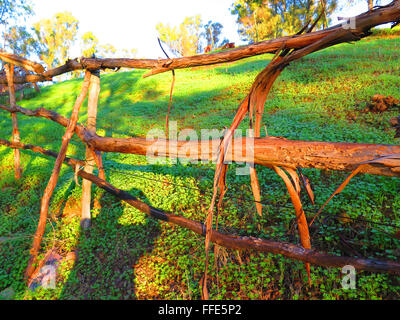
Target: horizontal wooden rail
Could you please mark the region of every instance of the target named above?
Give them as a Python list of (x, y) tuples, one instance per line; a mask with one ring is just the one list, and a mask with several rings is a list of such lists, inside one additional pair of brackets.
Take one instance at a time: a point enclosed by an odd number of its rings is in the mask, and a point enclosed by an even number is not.
[[(366, 164), (360, 172), (368, 174), (400, 177), (400, 146), (375, 144), (308, 141), (291, 140), (275, 137), (266, 137), (253, 139), (247, 138), (238, 138), (234, 139), (225, 159), (227, 161), (243, 163), (252, 163), (268, 167), (275, 166), (310, 168), (345, 171), (352, 171), (359, 165), (366, 162), (372, 162)], [(167, 157), (207, 161), (214, 161), (218, 158), (214, 148), (220, 144), (220, 140), (183, 141), (148, 139), (139, 137), (127, 138), (118, 138), (102, 137), (91, 133), (83, 126), (78, 124), (74, 131), (82, 141), (97, 151), (125, 153), (143, 155), (150, 155), (156, 143), (166, 147), (156, 148), (159, 152), (153, 156), (162, 157)], [(68, 119), (58, 113), (42, 108), (31, 110), (18, 106), (14, 108), (0, 104), (0, 108), (9, 112), (18, 112), (30, 116), (47, 118), (65, 127), (68, 125)], [(249, 147), (254, 149), (254, 154), (248, 151)], [(195, 151), (189, 154), (184, 150), (190, 150)]]
[(0, 50), (0, 60), (2, 60), (13, 65), (18, 66), (30, 71), (37, 73), (42, 73), (45, 71), (44, 67), (40, 64), (21, 57), (15, 54), (13, 54)]
[[(289, 258), (325, 267), (341, 267), (350, 265), (357, 269), (374, 272), (384, 272), (396, 274), (400, 274), (400, 264), (392, 261), (385, 261), (339, 256), (304, 248), (297, 245), (284, 242), (274, 241), (259, 238), (233, 235), (226, 234), (213, 230), (211, 236), (211, 241), (219, 245), (229, 249), (244, 250), (253, 250), (268, 253), (279, 254)], [(139, 210), (154, 218), (186, 228), (200, 235), (205, 236), (205, 227), (202, 223), (188, 219), (184, 217), (158, 209), (149, 205), (134, 197), (128, 193), (115, 187), (109, 183), (92, 174), (86, 172), (81, 169), (78, 173), (79, 176), (92, 182), (104, 190), (110, 193)], [(14, 143), (0, 138), (0, 144), (8, 147), (34, 151), (57, 159), (58, 153), (31, 145), (25, 145), (21, 143)], [(64, 163), (73, 167), (80, 166), (85, 162), (69, 158), (65, 158)]]

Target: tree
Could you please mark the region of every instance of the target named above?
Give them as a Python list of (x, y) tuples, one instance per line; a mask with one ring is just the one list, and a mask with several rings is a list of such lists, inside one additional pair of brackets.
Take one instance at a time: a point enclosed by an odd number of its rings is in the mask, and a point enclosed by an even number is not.
[(233, 7), (231, 13), (238, 16), (237, 21), (240, 27), (238, 31), (244, 40), (252, 42), (257, 42), (269, 38), (275, 38), (279, 36), (278, 28), (278, 24), (281, 23), (281, 16), (273, 14), (273, 10), (266, 5), (264, 5), (262, 1), (257, 1), (241, 0), (235, 2)]
[(220, 37), (223, 27), (222, 23), (209, 21), (206, 25), (203, 26), (203, 29), (202, 38), (203, 36), (206, 42), (206, 46), (211, 45), (213, 49), (219, 46)]
[(136, 57), (137, 53), (137, 49), (131, 48), (133, 49), (122, 49), (120, 53), (117, 55), (121, 58), (132, 58)]
[(95, 54), (98, 49), (98, 44), (99, 42), (97, 37), (91, 32), (86, 32), (82, 37), (82, 56), (85, 57), (92, 57), (94, 53)]
[(321, 20), (317, 25), (318, 28), (329, 23), (330, 16), (337, 6), (337, 0), (307, 0), (303, 1), (297, 0), (236, 0), (231, 9), (231, 13), (237, 16), (237, 21), (240, 27), (239, 32), (243, 39), (252, 42), (258, 42), (270, 38), (274, 38), (295, 33), (303, 27), (305, 23), (316, 18), (325, 6), (325, 14)]
[(94, 55), (98, 57), (108, 58), (116, 56), (119, 58), (131, 58), (136, 56), (137, 50), (133, 48), (131, 49), (127, 49), (117, 50), (113, 45), (108, 43), (106, 44), (99, 44), (98, 38), (91, 32), (86, 32), (82, 37), (81, 41), (82, 43), (82, 53), (81, 53), (83, 57), (91, 57)]
[(28, 57), (34, 55), (40, 55), (40, 45), (38, 42), (26, 27), (20, 26), (14, 26), (7, 29), (3, 36), (4, 36), (4, 43), (5, 48), (16, 54), (24, 57)]
[[(1, 44), (2, 49), (4, 50), (8, 49), (13, 51), (15, 53), (26, 53), (28, 43), (22, 43), (26, 40), (32, 37), (28, 36), (28, 31), (24, 28), (16, 27), (16, 20), (21, 17), (25, 18), (33, 14), (32, 4), (30, 0), (0, 0), (0, 22), (1, 30), (0, 32), (3, 40)], [(11, 40), (18, 39), (18, 44), (13, 45)], [(22, 39), (18, 38), (22, 36)], [(8, 26), (13, 25), (10, 27)]]
[(4, 26), (8, 25), (19, 17), (23, 16), (25, 17), (33, 14), (32, 5), (30, 0), (0, 0), (0, 24)]
[(157, 32), (158, 30), (160, 40), (166, 43), (174, 52), (179, 54), (183, 56), (188, 56), (196, 54), (200, 49), (200, 36), (201, 20), (199, 15), (192, 17), (186, 17), (179, 27), (173, 27), (160, 23), (156, 26)]
[(117, 52), (117, 49), (111, 44), (108, 43), (104, 45), (101, 45), (98, 47), (97, 54), (100, 57), (105, 58), (109, 58), (114, 57)]
[(37, 37), (42, 46), (40, 59), (50, 68), (55, 67), (65, 62), (69, 55), (69, 51), (73, 43), (75, 42), (79, 24), (78, 20), (72, 16), (72, 14), (68, 12), (64, 12), (55, 14), (52, 19), (44, 19), (34, 24), (34, 29)]

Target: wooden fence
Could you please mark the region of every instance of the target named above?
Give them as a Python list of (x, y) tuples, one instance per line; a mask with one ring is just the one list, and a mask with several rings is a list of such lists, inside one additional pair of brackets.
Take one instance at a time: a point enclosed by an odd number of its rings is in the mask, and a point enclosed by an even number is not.
[[(35, 235), (25, 276), (28, 281), (33, 274), (46, 224), (49, 204), (62, 164), (72, 166), (84, 180), (82, 192), (82, 228), (90, 227), (90, 192), (92, 183), (155, 218), (187, 228), (206, 237), (205, 246), (207, 259), (210, 241), (227, 248), (250, 249), (278, 254), (305, 262), (309, 274), (309, 264), (331, 267), (351, 265), (359, 269), (400, 274), (400, 264), (392, 261), (380, 261), (338, 256), (315, 251), (312, 247), (308, 229), (309, 225), (300, 200), (301, 182), (312, 199), (313, 195), (306, 179), (297, 168), (311, 168), (350, 171), (350, 175), (335, 193), (339, 193), (355, 174), (362, 173), (400, 177), (400, 146), (369, 144), (307, 141), (294, 141), (276, 137), (260, 138), (261, 122), (265, 101), (274, 82), (287, 65), (311, 53), (344, 42), (357, 41), (370, 35), (370, 29), (378, 25), (392, 22), (395, 26), (400, 20), (400, 0), (395, 0), (391, 4), (377, 8), (354, 18), (355, 25), (352, 29), (346, 23), (313, 33), (317, 20), (310, 26), (310, 22), (296, 35), (261, 42), (221, 52), (174, 59), (105, 59), (85, 58), (70, 60), (60, 67), (47, 71), (39, 64), (6, 52), (0, 52), (0, 58), (7, 63), (6, 75), (0, 76), (0, 84), (7, 85), (9, 92), (10, 106), (0, 104), (0, 108), (11, 113), (13, 130), (12, 141), (0, 139), (0, 144), (14, 149), (15, 178), (19, 179), (22, 173), (19, 156), (19, 150), (29, 150), (56, 158), (55, 165), (41, 201), (39, 224)], [(178, 69), (230, 62), (264, 53), (275, 53), (274, 58), (255, 80), (248, 94), (240, 104), (231, 126), (222, 139), (217, 141), (203, 140), (190, 147), (198, 151), (195, 157), (200, 160), (211, 160), (216, 162), (212, 201), (204, 224), (150, 206), (106, 182), (100, 152), (114, 152), (146, 155), (155, 141), (142, 138), (121, 138), (101, 137), (96, 134), (97, 103), (100, 90), (100, 80), (99, 71), (105, 69), (134, 68), (151, 69), (144, 77)], [(301, 245), (223, 234), (215, 229), (215, 206), (220, 207), (227, 188), (225, 183), (228, 166), (227, 161), (247, 162), (250, 166), (251, 183), (258, 214), (262, 214), (260, 190), (255, 165), (265, 166), (274, 170), (284, 181), (294, 206)], [(77, 70), (86, 70), (81, 91), (73, 107), (70, 118), (63, 117), (55, 112), (42, 108), (34, 110), (26, 109), (16, 105), (14, 85), (53, 80), (54, 76)], [(40, 147), (21, 143), (17, 117), (18, 113), (28, 116), (46, 118), (66, 127), (59, 152), (47, 150)], [(226, 152), (235, 146), (246, 146), (249, 138), (235, 138), (232, 143), (233, 133), (248, 114), (250, 121), (249, 127), (254, 136), (254, 153), (251, 157), (242, 147), (240, 152)], [(86, 160), (79, 160), (66, 157), (67, 148), (73, 134), (77, 135), (86, 147)], [(183, 141), (165, 140), (165, 151), (155, 155), (176, 157), (179, 149), (189, 142)], [(88, 97), (88, 123), (86, 127), (78, 123), (78, 112), (87, 95)], [(208, 298), (207, 282), (207, 262), (202, 284), (202, 298)], [(13, 66), (25, 68), (32, 74), (14, 75)], [(218, 152), (205, 151), (214, 143), (218, 144)], [(99, 168), (99, 177), (93, 175), (93, 165)], [(194, 157), (183, 152), (180, 157)]]

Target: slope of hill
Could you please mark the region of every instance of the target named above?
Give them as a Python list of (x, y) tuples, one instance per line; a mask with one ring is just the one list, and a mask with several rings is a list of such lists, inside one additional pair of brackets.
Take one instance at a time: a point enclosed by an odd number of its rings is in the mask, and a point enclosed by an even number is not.
[[(64, 167), (50, 207), (51, 214), (43, 243), (43, 254), (53, 246), (64, 259), (55, 290), (38, 289), (34, 292), (24, 288), (23, 275), (39, 214), (41, 197), (55, 162), (29, 152), (22, 152), (23, 177), (20, 182), (13, 179), (13, 151), (0, 146), (0, 293), (11, 289), (14, 299), (200, 299), (199, 281), (204, 269), (204, 240), (191, 232), (150, 219), (143, 214), (94, 188), (93, 228), (86, 232), (79, 231), (80, 196), (81, 186), (74, 183), (74, 172)], [(379, 94), (400, 98), (400, 39), (372, 37), (355, 44), (344, 44), (311, 55), (289, 66), (275, 84), (265, 107), (264, 122), (270, 135), (284, 136), (288, 139), (399, 144), (387, 120), (400, 114), (399, 109), (381, 113), (363, 112), (372, 95)], [(385, 274), (357, 273), (357, 290), (343, 290), (341, 286), (341, 270), (312, 267), (312, 287), (308, 289), (304, 264), (278, 256), (249, 252), (237, 252), (219, 248), (210, 257), (210, 296), (221, 299), (399, 299), (400, 278)], [(396, 260), (400, 258), (399, 241), (395, 234), (400, 230), (386, 224), (400, 224), (400, 179), (365, 175), (355, 177), (345, 190), (330, 203), (311, 231), (312, 243), (315, 248), (337, 254)], [(156, 207), (175, 212), (203, 222), (210, 199), (214, 166), (210, 164), (147, 164), (145, 157), (121, 154), (105, 154), (104, 161), (108, 181)], [(176, 82), (170, 121), (177, 121), (178, 129), (193, 128), (200, 134), (201, 129), (221, 129), (230, 124), (239, 102), (244, 98), (255, 77), (270, 60), (270, 54), (229, 64), (176, 72)], [(102, 75), (98, 119), (98, 135), (118, 137), (145, 136), (151, 128), (164, 129), (171, 79), (170, 73), (142, 79), (143, 71), (136, 70)], [(288, 195), (280, 179), (267, 168), (260, 168), (259, 175), (264, 205), (264, 216), (260, 219), (256, 215), (248, 176), (237, 176), (232, 168), (228, 176), (228, 192), (220, 221), (221, 230), (233, 230), (237, 233), (293, 242), (298, 241), (294, 226), (294, 212)], [(31, 109), (43, 107), (68, 116), (80, 88), (81, 78), (42, 88), (40, 95), (31, 91), (19, 105)], [(65, 129), (47, 120), (17, 115), (22, 141), (58, 151)], [(304, 171), (313, 184), (318, 205), (305, 207), (310, 218), (345, 178), (346, 174), (308, 169)], [(0, 138), (10, 139), (12, 129), (10, 116), (0, 110)], [(84, 148), (75, 136), (67, 154), (84, 159)], [(368, 224), (331, 217), (339, 214), (354, 218), (361, 217), (384, 224)], [(81, 110), (80, 123), (85, 123), (86, 103)], [(249, 126), (245, 120), (240, 128), (245, 129)]]

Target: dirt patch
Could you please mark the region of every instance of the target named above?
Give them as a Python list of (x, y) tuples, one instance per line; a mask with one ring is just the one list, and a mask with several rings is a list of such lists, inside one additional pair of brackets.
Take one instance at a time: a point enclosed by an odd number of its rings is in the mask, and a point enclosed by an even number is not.
[(400, 108), (400, 100), (397, 99), (391, 96), (384, 97), (386, 96), (378, 94), (377, 94), (372, 97), (370, 102), (368, 103), (366, 109), (363, 111), (369, 112), (373, 112), (377, 113), (387, 111), (394, 108)]
[(392, 118), (389, 121), (390, 125), (394, 128), (395, 128), (396, 132), (395, 134), (395, 138), (400, 138), (400, 116)]
[(81, 205), (81, 198), (77, 199), (73, 197), (69, 197), (67, 201), (66, 200), (65, 205), (64, 205), (63, 201), (57, 205), (54, 207), (56, 207), (54, 211), (55, 216), (64, 218), (69, 217), (80, 217), (82, 208)]
[[(400, 109), (400, 100), (395, 98), (391, 96), (385, 96), (380, 94), (376, 94), (367, 102), (363, 101), (359, 101), (354, 107), (354, 109), (346, 112), (346, 119), (350, 122), (354, 122), (356, 121), (363, 122), (368, 125), (374, 126), (376, 128), (380, 128), (385, 131), (389, 132), (393, 132), (393, 128), (396, 130), (395, 138), (400, 138), (400, 116), (389, 119), (384, 116), (384, 112), (389, 112), (393, 114), (393, 112)], [(373, 117), (366, 115), (370, 113), (377, 115)], [(388, 121), (390, 125), (388, 128)]]

